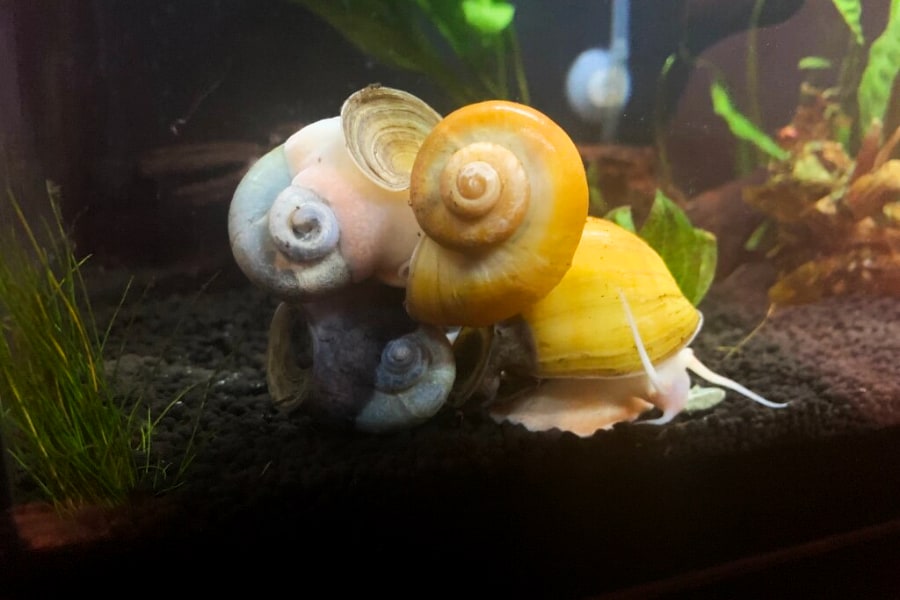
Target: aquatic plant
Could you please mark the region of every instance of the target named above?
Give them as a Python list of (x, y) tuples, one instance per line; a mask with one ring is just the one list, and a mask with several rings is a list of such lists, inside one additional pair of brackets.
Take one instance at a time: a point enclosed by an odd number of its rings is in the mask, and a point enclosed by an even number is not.
[(316, 14), (336, 29), (349, 41), (377, 61), (387, 66), (422, 74), (441, 88), (457, 106), (484, 99), (515, 99), (526, 104), (531, 102), (518, 40), (513, 23), (515, 8), (511, 3), (501, 0), (292, 0)]
[(63, 225), (56, 186), (48, 185), (51, 220), (44, 222), (43, 231), (35, 229), (25, 216), (9, 182), (4, 190), (13, 219), (8, 220), (2, 237), (0, 257), (0, 427), (11, 460), (37, 489), (37, 496), (64, 510), (90, 505), (120, 506), (150, 476), (155, 486), (161, 483), (160, 474), (167, 467), (151, 458), (151, 445), (155, 429), (162, 417), (143, 412), (138, 404), (127, 406), (116, 397), (104, 362), (104, 350), (112, 322), (102, 332), (96, 324), (83, 274), (86, 258), (78, 258)]
[[(831, 63), (817, 57), (806, 57), (797, 67), (808, 76), (801, 86), (801, 100), (791, 123), (780, 130), (776, 140), (763, 135), (759, 147), (776, 145), (782, 154), (771, 153), (768, 182), (745, 190), (745, 200), (769, 217), (747, 243), (751, 249), (763, 249), (779, 268), (779, 278), (768, 293), (775, 304), (807, 303), (828, 296), (854, 292), (900, 295), (900, 160), (890, 159), (900, 141), (900, 122), (888, 113), (888, 107), (900, 101), (895, 86), (900, 60), (900, 1), (894, 0), (884, 32), (872, 43), (862, 77), (854, 78), (847, 74), (855, 60), (851, 51), (836, 87), (825, 87), (813, 82)], [(859, 2), (834, 1), (851, 33), (851, 46), (860, 48), (864, 42), (859, 21)], [(846, 93), (847, 81), (858, 82), (856, 95)]]
[(693, 226), (685, 212), (672, 200), (658, 189), (648, 215), (640, 228), (636, 228), (630, 206), (619, 207), (607, 213), (606, 218), (613, 221), (642, 238), (661, 256), (677, 283), (682, 293), (694, 306), (698, 305), (705, 296), (714, 280), (717, 262), (717, 240), (713, 234), (705, 230)]
[[(858, 0), (832, 0), (850, 33), (849, 49), (843, 58), (839, 83), (828, 92), (840, 100), (836, 105), (845, 115), (856, 120), (855, 140), (861, 140), (875, 120), (882, 120), (886, 110), (894, 81), (900, 67), (900, 1), (892, 0), (888, 21), (882, 33), (873, 41), (864, 68), (858, 68), (858, 56), (865, 43), (860, 22), (861, 4)], [(725, 121), (736, 138), (751, 143), (770, 158), (785, 161), (788, 157), (778, 144), (759, 128), (760, 116), (754, 99), (759, 92), (755, 77), (750, 73), (756, 70), (755, 45), (751, 36), (751, 44), (748, 50), (748, 92), (750, 96), (751, 116), (747, 116), (736, 107), (729, 96), (724, 77), (719, 73), (715, 76), (710, 88), (714, 112)], [(797, 67), (802, 71), (816, 71), (830, 68), (831, 62), (819, 57), (805, 57)], [(853, 138), (843, 138), (849, 145)], [(701, 65), (712, 66), (699, 61)], [(856, 89), (855, 97), (851, 92)]]
[(762, 249), (779, 268), (778, 281), (769, 289), (769, 297), (775, 304), (795, 304), (815, 301), (825, 297), (853, 292), (876, 294), (900, 295), (900, 160), (890, 158), (900, 142), (900, 126), (885, 141), (880, 120), (873, 121), (854, 159), (847, 151), (844, 143), (836, 140), (846, 128), (846, 118), (828, 91), (804, 86), (804, 99), (791, 124), (781, 130), (778, 141), (791, 152), (788, 159), (770, 164), (767, 183), (745, 189), (744, 199), (769, 217), (749, 241), (754, 249)]

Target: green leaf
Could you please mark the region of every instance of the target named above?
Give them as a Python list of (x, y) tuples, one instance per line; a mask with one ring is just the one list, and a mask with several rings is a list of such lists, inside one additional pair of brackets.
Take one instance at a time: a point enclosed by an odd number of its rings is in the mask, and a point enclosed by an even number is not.
[(648, 216), (641, 228), (639, 234), (663, 259), (685, 296), (696, 306), (706, 294), (714, 279), (717, 261), (717, 244), (715, 236), (707, 231), (693, 227), (684, 211), (673, 201), (658, 190)]
[[(434, 42), (432, 32), (423, 29), (423, 23), (430, 21), (433, 26), (440, 27), (441, 22), (434, 20), (431, 15), (418, 10), (414, 0), (395, 1), (379, 0), (293, 0), (321, 18), (338, 31), (345, 39), (383, 65), (426, 75), (446, 90), (456, 103), (462, 104), (482, 95), (475, 91), (471, 83), (458, 74)], [(420, 4), (428, 8), (431, 3), (420, 0)]]
[(711, 85), (710, 90), (714, 112), (724, 119), (735, 137), (747, 141), (777, 160), (785, 160), (790, 157), (790, 153), (782, 148), (771, 138), (755, 125), (734, 106), (723, 83), (719, 80), (715, 80)]
[(859, 0), (833, 0), (834, 5), (841, 15), (854, 37), (856, 44), (860, 46), (864, 44), (864, 39), (860, 22), (861, 10), (861, 4)]
[(744, 245), (744, 249), (751, 252), (757, 251), (761, 249), (766, 238), (772, 236), (773, 223), (769, 220), (764, 220), (751, 234)]
[(704, 387), (697, 385), (693, 385), (690, 390), (685, 408), (685, 412), (693, 412), (702, 410), (706, 410), (715, 406), (724, 400), (726, 396), (725, 390), (717, 387)]
[(792, 175), (793, 179), (804, 184), (819, 184), (829, 186), (833, 184), (835, 176), (829, 172), (815, 154), (812, 153), (804, 154), (797, 158), (793, 166)]
[(633, 218), (632, 212), (630, 206), (625, 205), (617, 207), (607, 212), (604, 218), (611, 221), (633, 233), (637, 233)]
[(832, 68), (832, 63), (828, 58), (817, 56), (802, 57), (798, 63), (798, 70), (824, 70)]
[(512, 22), (516, 8), (507, 2), (492, 0), (462, 0), (462, 7), (467, 23), (485, 35), (495, 35), (505, 30)]
[(860, 133), (867, 131), (874, 119), (883, 119), (893, 83), (900, 67), (900, 0), (892, 0), (889, 19), (884, 31), (871, 45), (868, 61), (863, 73), (858, 90), (859, 122)]

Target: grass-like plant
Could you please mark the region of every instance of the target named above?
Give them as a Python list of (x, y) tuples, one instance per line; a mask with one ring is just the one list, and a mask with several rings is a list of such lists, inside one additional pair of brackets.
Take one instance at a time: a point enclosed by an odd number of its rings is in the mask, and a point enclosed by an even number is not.
[(104, 347), (113, 321), (102, 331), (95, 322), (82, 271), (86, 259), (77, 258), (60, 213), (57, 188), (47, 185), (51, 216), (37, 229), (27, 220), (11, 186), (7, 183), (5, 192), (12, 218), (7, 218), (0, 239), (0, 427), (9, 456), (24, 475), (38, 488), (40, 499), (51, 502), (63, 511), (86, 505), (122, 505), (151, 472), (159, 471), (150, 458), (150, 445), (155, 428), (162, 416), (153, 417), (135, 402), (126, 407), (124, 400), (115, 397), (104, 363)]

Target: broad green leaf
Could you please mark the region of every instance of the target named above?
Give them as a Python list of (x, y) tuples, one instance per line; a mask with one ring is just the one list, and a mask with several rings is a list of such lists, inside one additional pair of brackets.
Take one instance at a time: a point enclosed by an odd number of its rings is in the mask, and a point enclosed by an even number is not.
[(864, 45), (864, 40), (860, 21), (861, 11), (861, 4), (859, 0), (833, 0), (834, 5), (841, 15), (852, 34), (857, 45)]
[(724, 85), (719, 79), (712, 83), (710, 90), (714, 112), (724, 119), (735, 137), (747, 141), (777, 160), (786, 160), (791, 154), (782, 148), (771, 138), (755, 125), (734, 106)]
[(696, 306), (706, 294), (714, 279), (717, 261), (717, 244), (715, 236), (707, 231), (693, 227), (684, 211), (673, 201), (658, 190), (648, 216), (641, 228), (639, 234), (663, 259), (685, 296)]
[(425, 44), (420, 36), (408, 35), (415, 28), (412, 15), (411, 6), (404, 9), (375, 0), (347, 0), (341, 3), (330, 0), (293, 0), (316, 14), (336, 29), (349, 41), (378, 61), (388, 66), (425, 73), (440, 65), (440, 59), (434, 50)]
[(627, 230), (633, 233), (637, 233), (630, 206), (625, 205), (617, 207), (607, 212), (604, 218), (613, 222)]
[(883, 33), (872, 43), (867, 64), (863, 72), (858, 91), (859, 127), (861, 133), (867, 131), (874, 119), (883, 119), (893, 83), (900, 68), (900, 0), (892, 0), (888, 22)]
[(462, 7), (467, 23), (483, 34), (488, 35), (495, 35), (506, 29), (512, 22), (515, 11), (514, 6), (507, 2), (494, 0), (462, 0)]
[(828, 58), (817, 56), (802, 57), (798, 63), (798, 70), (824, 70), (832, 68), (832, 63)]
[[(475, 78), (462, 75), (456, 70), (457, 64), (447, 60), (444, 49), (436, 45), (434, 32), (429, 27), (436, 28), (451, 46), (451, 50), (459, 57), (465, 48), (482, 46), (473, 42), (473, 36), (480, 34), (466, 24), (459, 5), (454, 2), (438, 2), (428, 0), (292, 0), (320, 17), (338, 31), (344, 38), (377, 61), (387, 66), (423, 74), (429, 77), (449, 94), (458, 105), (494, 95), (478, 87)], [(451, 20), (447, 15), (454, 15)]]

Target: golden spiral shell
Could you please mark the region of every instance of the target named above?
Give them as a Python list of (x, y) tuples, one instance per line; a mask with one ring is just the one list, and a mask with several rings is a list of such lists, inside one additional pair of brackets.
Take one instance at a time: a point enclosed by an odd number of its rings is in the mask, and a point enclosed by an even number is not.
[(607, 220), (589, 216), (571, 267), (559, 284), (541, 300), (523, 311), (522, 316), (531, 334), (536, 363), (534, 375), (540, 377), (591, 377), (627, 375), (644, 371), (618, 293), (623, 293), (630, 307), (649, 357), (654, 364), (671, 356), (690, 343), (701, 323), (701, 315), (683, 294), (661, 257), (640, 237)]
[(442, 325), (487, 325), (512, 316), (545, 295), (563, 276), (577, 247), (588, 208), (588, 190), (583, 162), (575, 144), (557, 124), (534, 108), (507, 101), (487, 101), (466, 106), (445, 117), (431, 132), (420, 147), (410, 175), (410, 204), (426, 237), (419, 242), (411, 260), (407, 291), (407, 309), (417, 321)]

